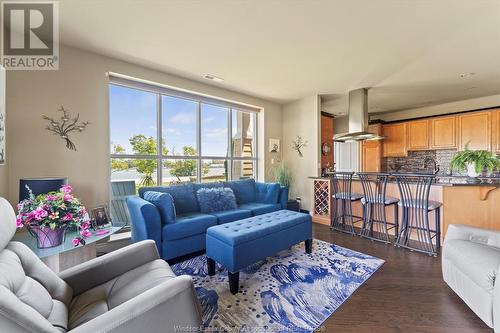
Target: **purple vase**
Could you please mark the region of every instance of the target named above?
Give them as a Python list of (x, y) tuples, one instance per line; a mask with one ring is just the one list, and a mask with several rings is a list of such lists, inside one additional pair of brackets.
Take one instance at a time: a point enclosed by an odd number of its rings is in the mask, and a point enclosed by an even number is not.
[(66, 227), (53, 229), (49, 227), (30, 226), (29, 229), (31, 233), (37, 240), (37, 248), (48, 248), (57, 246), (61, 245), (64, 240), (65, 230), (66, 232)]

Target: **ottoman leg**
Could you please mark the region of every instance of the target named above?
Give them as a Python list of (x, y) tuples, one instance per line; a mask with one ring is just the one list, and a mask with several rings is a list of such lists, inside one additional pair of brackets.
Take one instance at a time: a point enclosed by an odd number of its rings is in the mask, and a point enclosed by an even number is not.
[(305, 241), (305, 250), (307, 254), (311, 254), (312, 252), (312, 239), (308, 239), (306, 240)]
[(209, 276), (214, 276), (215, 274), (215, 261), (212, 259), (208, 257), (207, 258), (207, 264), (208, 272)]
[(233, 294), (237, 294), (239, 289), (239, 272), (231, 273), (233, 272), (228, 272), (229, 282), (230, 288), (230, 292)]

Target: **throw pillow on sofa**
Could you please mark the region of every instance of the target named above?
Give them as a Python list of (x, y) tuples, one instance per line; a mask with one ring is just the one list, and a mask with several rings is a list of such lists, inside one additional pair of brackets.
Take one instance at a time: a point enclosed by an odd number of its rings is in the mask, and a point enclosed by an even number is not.
[(146, 191), (143, 196), (146, 201), (150, 202), (155, 205), (158, 209), (161, 217), (161, 220), (165, 223), (174, 223), (176, 218), (176, 211), (173, 198), (169, 193), (165, 193), (152, 191)]
[(240, 180), (225, 182), (224, 185), (232, 189), (236, 197), (237, 201), (239, 205), (256, 201), (256, 183), (254, 179), (244, 179)]
[(196, 192), (198, 201), (200, 208), (201, 213), (207, 213), (223, 211), (237, 208), (235, 195), (231, 188), (201, 188)]

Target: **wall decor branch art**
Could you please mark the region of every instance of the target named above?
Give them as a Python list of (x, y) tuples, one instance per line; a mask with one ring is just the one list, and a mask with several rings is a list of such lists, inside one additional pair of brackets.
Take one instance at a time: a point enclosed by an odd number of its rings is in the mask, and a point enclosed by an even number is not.
[(65, 140), (67, 148), (71, 150), (76, 150), (76, 145), (69, 139), (69, 134), (73, 132), (83, 132), (90, 123), (88, 122), (79, 122), (79, 113), (75, 118), (71, 119), (69, 112), (62, 106), (57, 110), (63, 113), (59, 120), (43, 115), (42, 116), (43, 119), (49, 121), (49, 125), (47, 125), (46, 129), (51, 132), (55, 135), (59, 135), (61, 139)]
[(303, 157), (303, 153), (302, 153), (301, 149), (307, 146), (308, 142), (308, 141), (303, 139), (301, 136), (297, 136), (297, 137), (292, 143), (292, 149), (298, 152), (298, 153), (300, 157)]

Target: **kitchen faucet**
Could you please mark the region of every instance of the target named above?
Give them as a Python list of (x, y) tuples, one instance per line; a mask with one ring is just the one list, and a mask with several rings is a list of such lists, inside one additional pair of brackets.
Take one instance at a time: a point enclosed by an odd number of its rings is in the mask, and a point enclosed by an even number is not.
[(427, 166), (428, 162), (432, 162), (434, 167), (433, 172), (433, 174), (437, 174), (439, 172), (440, 168), (437, 164), (437, 162), (435, 158), (431, 157), (426, 157), (423, 163), (423, 168), (425, 169)]

